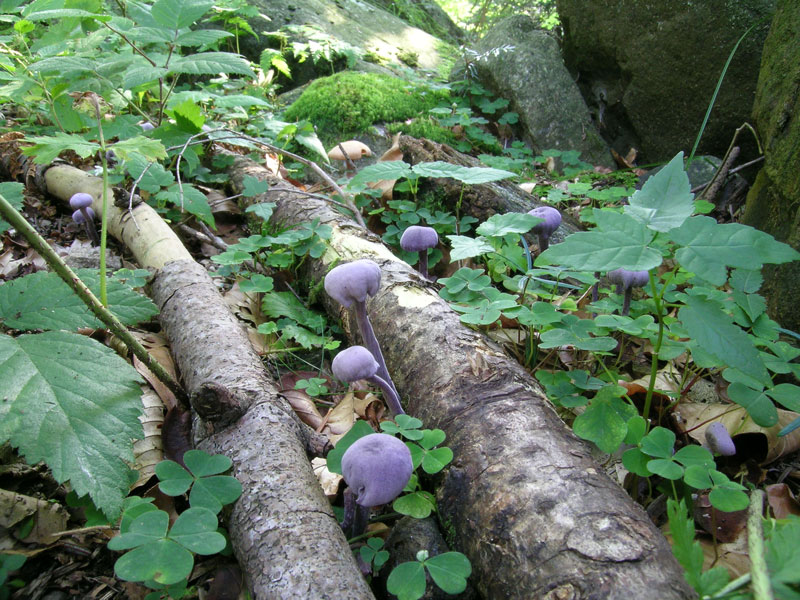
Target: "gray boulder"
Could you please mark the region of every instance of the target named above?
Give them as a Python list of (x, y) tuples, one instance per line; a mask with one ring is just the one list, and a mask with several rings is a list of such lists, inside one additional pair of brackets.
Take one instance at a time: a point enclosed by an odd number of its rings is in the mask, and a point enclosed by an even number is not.
[(538, 151), (548, 149), (579, 150), (582, 159), (596, 165), (613, 166), (613, 160), (608, 148), (593, 124), (590, 113), (577, 87), (565, 66), (556, 39), (537, 27), (535, 21), (527, 16), (519, 15), (501, 21), (482, 39), (475, 49), (477, 54), (472, 63), (481, 82), (497, 95), (510, 101), (509, 109), (519, 113), (520, 123), (524, 130), (525, 141)]
[[(680, 150), (689, 151), (692, 147), (718, 80), (730, 52), (744, 32), (774, 10), (775, 0), (705, 0), (694, 2), (683, 0), (660, 0), (654, 3), (635, 0), (558, 0), (558, 10), (564, 30), (564, 56), (595, 116), (602, 134), (622, 156), (633, 146), (640, 150), (640, 159), (649, 162), (668, 160)], [(743, 40), (729, 67), (700, 146), (701, 153), (723, 156), (737, 127), (749, 120), (754, 99), (762, 48), (769, 24), (767, 19)]]

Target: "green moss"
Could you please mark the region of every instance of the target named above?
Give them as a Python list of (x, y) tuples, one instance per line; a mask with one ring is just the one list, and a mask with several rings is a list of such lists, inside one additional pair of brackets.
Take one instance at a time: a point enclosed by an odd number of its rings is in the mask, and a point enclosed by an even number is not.
[(418, 138), (426, 138), (433, 141), (450, 145), (454, 145), (457, 141), (455, 134), (449, 129), (436, 124), (431, 118), (416, 118), (408, 122), (399, 122), (391, 123), (386, 127), (389, 133), (394, 134), (399, 131), (406, 135)]
[(446, 91), (434, 91), (421, 84), (412, 84), (398, 78), (380, 74), (353, 72), (345, 72), (315, 80), (285, 112), (284, 117), (288, 120), (309, 120), (317, 127), (320, 137), (325, 138), (338, 133), (349, 135), (366, 131), (373, 123), (399, 121), (415, 117), (435, 106), (448, 95)]

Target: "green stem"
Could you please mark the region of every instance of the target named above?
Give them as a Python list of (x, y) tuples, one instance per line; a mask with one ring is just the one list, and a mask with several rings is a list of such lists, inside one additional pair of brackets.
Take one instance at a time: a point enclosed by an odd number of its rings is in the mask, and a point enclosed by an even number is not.
[(755, 600), (773, 600), (774, 597), (769, 579), (768, 570), (764, 554), (764, 546), (762, 526), (762, 516), (764, 492), (759, 489), (751, 491), (750, 505), (748, 511), (747, 529), (748, 533), (748, 548), (751, 566), (752, 589)]
[(102, 168), (102, 178), (103, 182), (102, 197), (101, 225), (100, 246), (100, 301), (104, 307), (108, 308), (107, 292), (106, 252), (107, 244), (108, 184), (108, 168), (106, 154), (106, 149), (102, 125), (102, 117), (98, 100), (93, 95), (96, 116), (98, 127), (98, 138), (100, 146), (100, 156)]
[(656, 287), (655, 274), (651, 271), (649, 274), (650, 283), (656, 310), (656, 314), (659, 326), (657, 339), (653, 348), (650, 378), (647, 389), (643, 411), (643, 417), (646, 423), (646, 432), (650, 429), (649, 414), (658, 371), (658, 357), (663, 341), (664, 333), (663, 306)]
[(52, 270), (58, 274), (81, 299), (98, 319), (105, 324), (149, 370), (170, 389), (184, 406), (188, 405), (187, 396), (180, 386), (163, 366), (155, 360), (127, 329), (123, 323), (105, 307), (82, 281), (63, 261), (49, 245), (17, 210), (0, 194), (0, 215), (26, 239), (34, 250), (42, 257)]

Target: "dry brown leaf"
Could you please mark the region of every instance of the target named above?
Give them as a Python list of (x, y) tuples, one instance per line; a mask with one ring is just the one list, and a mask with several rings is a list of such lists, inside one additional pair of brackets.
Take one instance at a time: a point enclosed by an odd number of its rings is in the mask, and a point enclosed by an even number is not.
[[(403, 153), (399, 145), (400, 131), (393, 138), (391, 147), (379, 158), (377, 162), (390, 161), (398, 161), (403, 160)], [(382, 192), (381, 198), (384, 202), (392, 199), (393, 188), (397, 180), (394, 180), (381, 180), (369, 183), (368, 187), (372, 189), (376, 189)]]
[(780, 483), (766, 486), (767, 500), (774, 516), (777, 519), (784, 519), (791, 515), (800, 516), (800, 504), (792, 493), (788, 485)]
[(327, 462), (325, 458), (313, 458), (311, 462), (314, 472), (326, 496), (332, 500), (337, 496), (340, 483), (343, 479), (342, 475), (330, 472), (327, 468)]
[(747, 414), (744, 408), (731, 404), (714, 403), (710, 404), (701, 404), (684, 402), (679, 404), (673, 415), (679, 429), (701, 443), (705, 443), (705, 430), (711, 422), (718, 421), (724, 424), (732, 436), (737, 448), (737, 459), (744, 461), (750, 458), (760, 465), (768, 464), (779, 458), (800, 448), (800, 429), (784, 437), (778, 437), (778, 432), (800, 415), (795, 412), (778, 409), (778, 422), (774, 427), (765, 428), (755, 424)]
[(20, 541), (25, 543), (50, 544), (58, 540), (58, 536), (53, 534), (65, 531), (69, 515), (60, 504), (49, 502), (32, 497), (5, 490), (0, 489), (0, 527), (10, 529), (20, 524), (29, 517), (33, 517), (33, 527), (28, 535)]
[(734, 579), (750, 572), (750, 567), (749, 552), (747, 544), (747, 535), (742, 535), (735, 542), (727, 543), (717, 543), (715, 551), (715, 543), (711, 538), (703, 536), (699, 537), (699, 541), (702, 547), (704, 559), (703, 570), (707, 570), (713, 567), (721, 566), (727, 569), (732, 579)]
[(356, 418), (356, 414), (354, 408), (354, 400), (355, 396), (353, 392), (348, 392), (342, 397), (341, 401), (326, 414), (326, 433), (331, 442), (335, 444), (342, 437), (352, 428)]
[[(177, 381), (177, 372), (165, 337), (161, 334), (132, 331), (131, 333), (173, 378)], [(177, 403), (174, 393), (143, 364), (135, 355), (132, 362), (135, 369), (145, 378), (155, 391), (167, 409), (173, 408)]]
[(279, 393), (284, 396), (300, 419), (314, 429), (317, 430), (324, 426), (325, 420), (318, 410), (314, 401), (304, 390), (298, 389), (294, 389), (297, 382), (301, 379), (306, 379), (320, 376), (317, 372), (299, 371), (285, 374), (278, 380)]
[(134, 468), (138, 470), (139, 476), (133, 488), (143, 485), (147, 481), (155, 474), (155, 465), (163, 460), (162, 429), (164, 418), (164, 404), (158, 394), (152, 389), (142, 385), (142, 395), (143, 413), (139, 418), (144, 430), (144, 438), (133, 443), (134, 458)]
[(729, 512), (718, 510), (711, 506), (708, 495), (704, 493), (697, 496), (694, 507), (694, 518), (696, 523), (720, 542), (726, 543), (733, 542), (744, 534), (747, 522), (747, 509)]
[(518, 185), (518, 187), (524, 191), (529, 194), (533, 194), (532, 193), (537, 183), (533, 182), (526, 182)]

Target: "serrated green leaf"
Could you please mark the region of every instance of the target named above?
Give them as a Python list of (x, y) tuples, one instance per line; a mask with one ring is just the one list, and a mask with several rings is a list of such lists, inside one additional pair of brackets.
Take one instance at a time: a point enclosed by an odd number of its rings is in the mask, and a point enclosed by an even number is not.
[[(0, 322), (6, 327), (21, 330), (76, 330), (82, 328), (103, 328), (102, 322), (93, 315), (82, 300), (75, 293), (57, 274), (42, 271), (21, 277), (0, 286)], [(133, 325), (150, 319), (158, 313), (157, 307), (145, 296), (136, 292), (129, 286), (110, 279), (107, 283), (107, 292), (110, 310), (126, 325)], [(78, 269), (77, 274), (95, 295), (99, 295), (99, 273), (91, 269)]]
[(188, 99), (172, 108), (172, 114), (176, 121), (177, 126), (182, 130), (194, 134), (200, 132), (205, 121), (205, 117), (200, 107), (191, 100)]
[(282, 317), (287, 317), (295, 321), (312, 329), (319, 329), (322, 325), (324, 321), (323, 317), (319, 314), (307, 308), (290, 292), (271, 292), (266, 293), (262, 301), (262, 309), (266, 315), (273, 318)]
[(0, 404), (0, 440), (9, 441), (32, 464), (44, 460), (58, 482), (69, 480), (77, 495), (89, 494), (96, 506), (112, 519), (118, 517), (129, 486), (127, 461), (133, 461), (132, 440), (141, 438), (143, 434), (138, 418), (141, 413), (140, 377), (129, 363), (108, 348), (89, 338), (66, 332), (46, 332), (41, 334), (12, 337), (0, 334), (0, 395), (5, 401)]
[(452, 248), (450, 255), (451, 263), (468, 258), (472, 258), (490, 252), (494, 252), (494, 247), (486, 241), (483, 237), (475, 238), (457, 235), (447, 235), (446, 237), (450, 240)]
[(625, 213), (646, 225), (649, 229), (660, 232), (665, 232), (680, 226), (694, 211), (693, 197), (688, 176), (683, 167), (683, 153), (679, 152), (667, 165), (646, 181), (641, 190), (636, 191), (631, 197), (628, 204), (625, 208)]
[(511, 233), (526, 233), (539, 223), (545, 220), (526, 213), (512, 213), (497, 214), (492, 216), (481, 224), (476, 230), (476, 233), (488, 237), (501, 237)]
[(679, 318), (695, 343), (705, 351), (725, 364), (736, 368), (766, 385), (770, 384), (771, 380), (762, 359), (749, 336), (740, 328), (732, 323), (732, 318), (719, 308), (698, 297), (688, 296), (684, 307), (679, 310)]
[(176, 183), (165, 190), (163, 190), (157, 194), (157, 198), (173, 204), (178, 207), (194, 215), (200, 220), (213, 227), (215, 226), (215, 221), (206, 197), (201, 191), (189, 184), (184, 184), (180, 186)]
[(102, 22), (110, 21), (112, 17), (110, 15), (98, 14), (79, 9), (61, 8), (63, 9), (54, 9), (32, 12), (26, 15), (27, 20), (31, 22), (57, 19), (68, 18), (91, 19)]
[(518, 176), (515, 173), (508, 171), (486, 167), (466, 167), (440, 161), (418, 163), (412, 167), (413, 172), (422, 177), (443, 178), (452, 178), (470, 185), (487, 183)]
[(34, 145), (22, 147), (23, 154), (34, 157), (35, 164), (48, 164), (57, 158), (63, 151), (72, 150), (83, 159), (99, 151), (100, 147), (99, 143), (88, 141), (81, 136), (57, 132), (51, 136), (37, 136), (27, 137), (23, 140)]
[(147, 83), (154, 82), (167, 76), (169, 72), (166, 68), (151, 65), (148, 63), (132, 65), (127, 68), (122, 76), (122, 82), (125, 88), (132, 89)]
[(95, 63), (91, 59), (74, 56), (54, 56), (30, 64), (28, 68), (35, 73), (44, 73), (53, 72), (63, 74), (70, 72), (90, 72), (94, 70)]
[(190, 27), (211, 9), (213, 5), (213, 1), (209, 0), (193, 0), (191, 3), (184, 0), (159, 0), (152, 5), (150, 12), (153, 19), (160, 25), (168, 29), (175, 30)]
[(381, 161), (363, 168), (349, 181), (348, 185), (352, 187), (382, 180), (394, 180), (407, 177), (412, 173), (411, 166), (407, 163), (403, 161)]
[(109, 146), (121, 160), (125, 161), (136, 155), (142, 156), (152, 162), (166, 158), (167, 156), (166, 150), (162, 143), (158, 140), (139, 135), (135, 137), (119, 141)]
[(232, 33), (220, 30), (198, 30), (181, 33), (175, 40), (175, 43), (180, 46), (185, 46), (189, 47), (207, 45), (213, 44), (218, 41), (229, 37), (233, 37)]
[(225, 52), (204, 52), (176, 58), (169, 66), (169, 72), (198, 75), (204, 74), (217, 75), (221, 73), (232, 74), (238, 74), (255, 77), (248, 61), (239, 55)]

